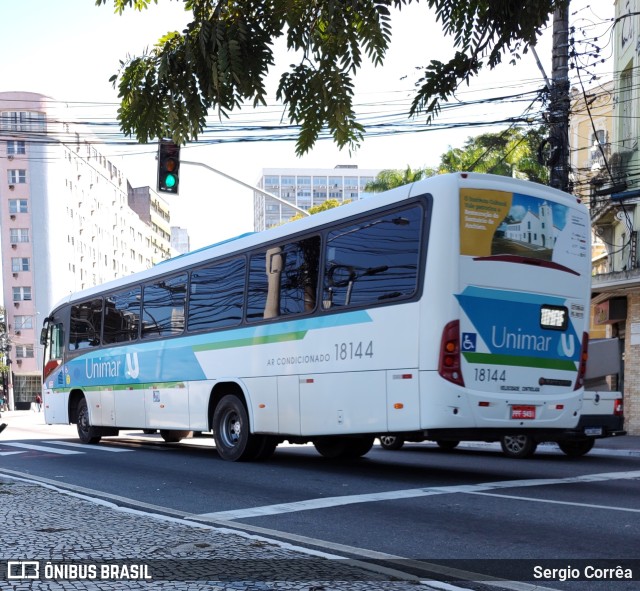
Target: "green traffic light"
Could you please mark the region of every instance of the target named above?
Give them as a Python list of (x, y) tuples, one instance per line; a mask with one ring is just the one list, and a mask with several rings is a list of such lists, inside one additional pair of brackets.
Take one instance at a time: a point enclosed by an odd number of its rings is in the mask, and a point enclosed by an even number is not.
[(168, 174), (165, 178), (165, 186), (168, 188), (173, 188), (176, 184), (176, 178), (173, 174)]

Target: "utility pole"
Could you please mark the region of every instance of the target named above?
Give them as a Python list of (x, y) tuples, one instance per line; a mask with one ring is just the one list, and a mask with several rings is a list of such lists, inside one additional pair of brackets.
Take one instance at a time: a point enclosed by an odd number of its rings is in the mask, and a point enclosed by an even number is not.
[(551, 154), (550, 159), (550, 186), (568, 192), (569, 188), (569, 121), (570, 99), (568, 70), (569, 46), (569, 35), (568, 16), (569, 0), (555, 10), (553, 18), (553, 37), (551, 85), (549, 115)]

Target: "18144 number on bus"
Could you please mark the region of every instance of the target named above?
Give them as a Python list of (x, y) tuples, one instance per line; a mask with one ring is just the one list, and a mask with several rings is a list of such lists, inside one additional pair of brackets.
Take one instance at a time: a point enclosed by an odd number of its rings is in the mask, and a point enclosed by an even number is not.
[(483, 368), (475, 368), (475, 381), (480, 382), (506, 382), (506, 370), (502, 370)]
[(369, 358), (373, 358), (373, 341), (365, 342), (359, 341), (361, 342), (348, 342), (336, 343), (334, 344), (335, 356), (335, 361), (344, 361), (358, 359)]

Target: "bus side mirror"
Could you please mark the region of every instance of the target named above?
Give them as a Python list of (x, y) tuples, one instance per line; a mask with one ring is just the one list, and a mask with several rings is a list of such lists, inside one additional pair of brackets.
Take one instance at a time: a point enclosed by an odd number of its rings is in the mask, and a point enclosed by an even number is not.
[(48, 331), (46, 327), (43, 327), (41, 331), (40, 338), (40, 344), (44, 346), (45, 344), (46, 346), (47, 342)]

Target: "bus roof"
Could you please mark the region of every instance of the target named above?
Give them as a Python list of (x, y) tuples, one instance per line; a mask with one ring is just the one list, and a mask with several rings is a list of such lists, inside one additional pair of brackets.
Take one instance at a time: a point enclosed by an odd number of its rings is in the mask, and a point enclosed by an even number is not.
[(345, 218), (399, 202), (412, 197), (430, 193), (436, 195), (444, 191), (458, 190), (462, 187), (487, 188), (511, 192), (522, 191), (533, 196), (538, 195), (564, 202), (568, 205), (578, 206), (579, 201), (574, 197), (550, 187), (509, 177), (477, 173), (458, 172), (430, 177), (377, 194), (304, 218), (260, 232), (248, 232), (178, 256), (165, 260), (151, 268), (70, 294), (61, 300), (54, 306), (54, 310), (64, 304), (84, 299), (107, 292), (125, 288), (132, 283), (144, 282), (189, 266), (205, 262), (213, 256), (223, 256), (271, 242), (304, 231), (336, 222)]

